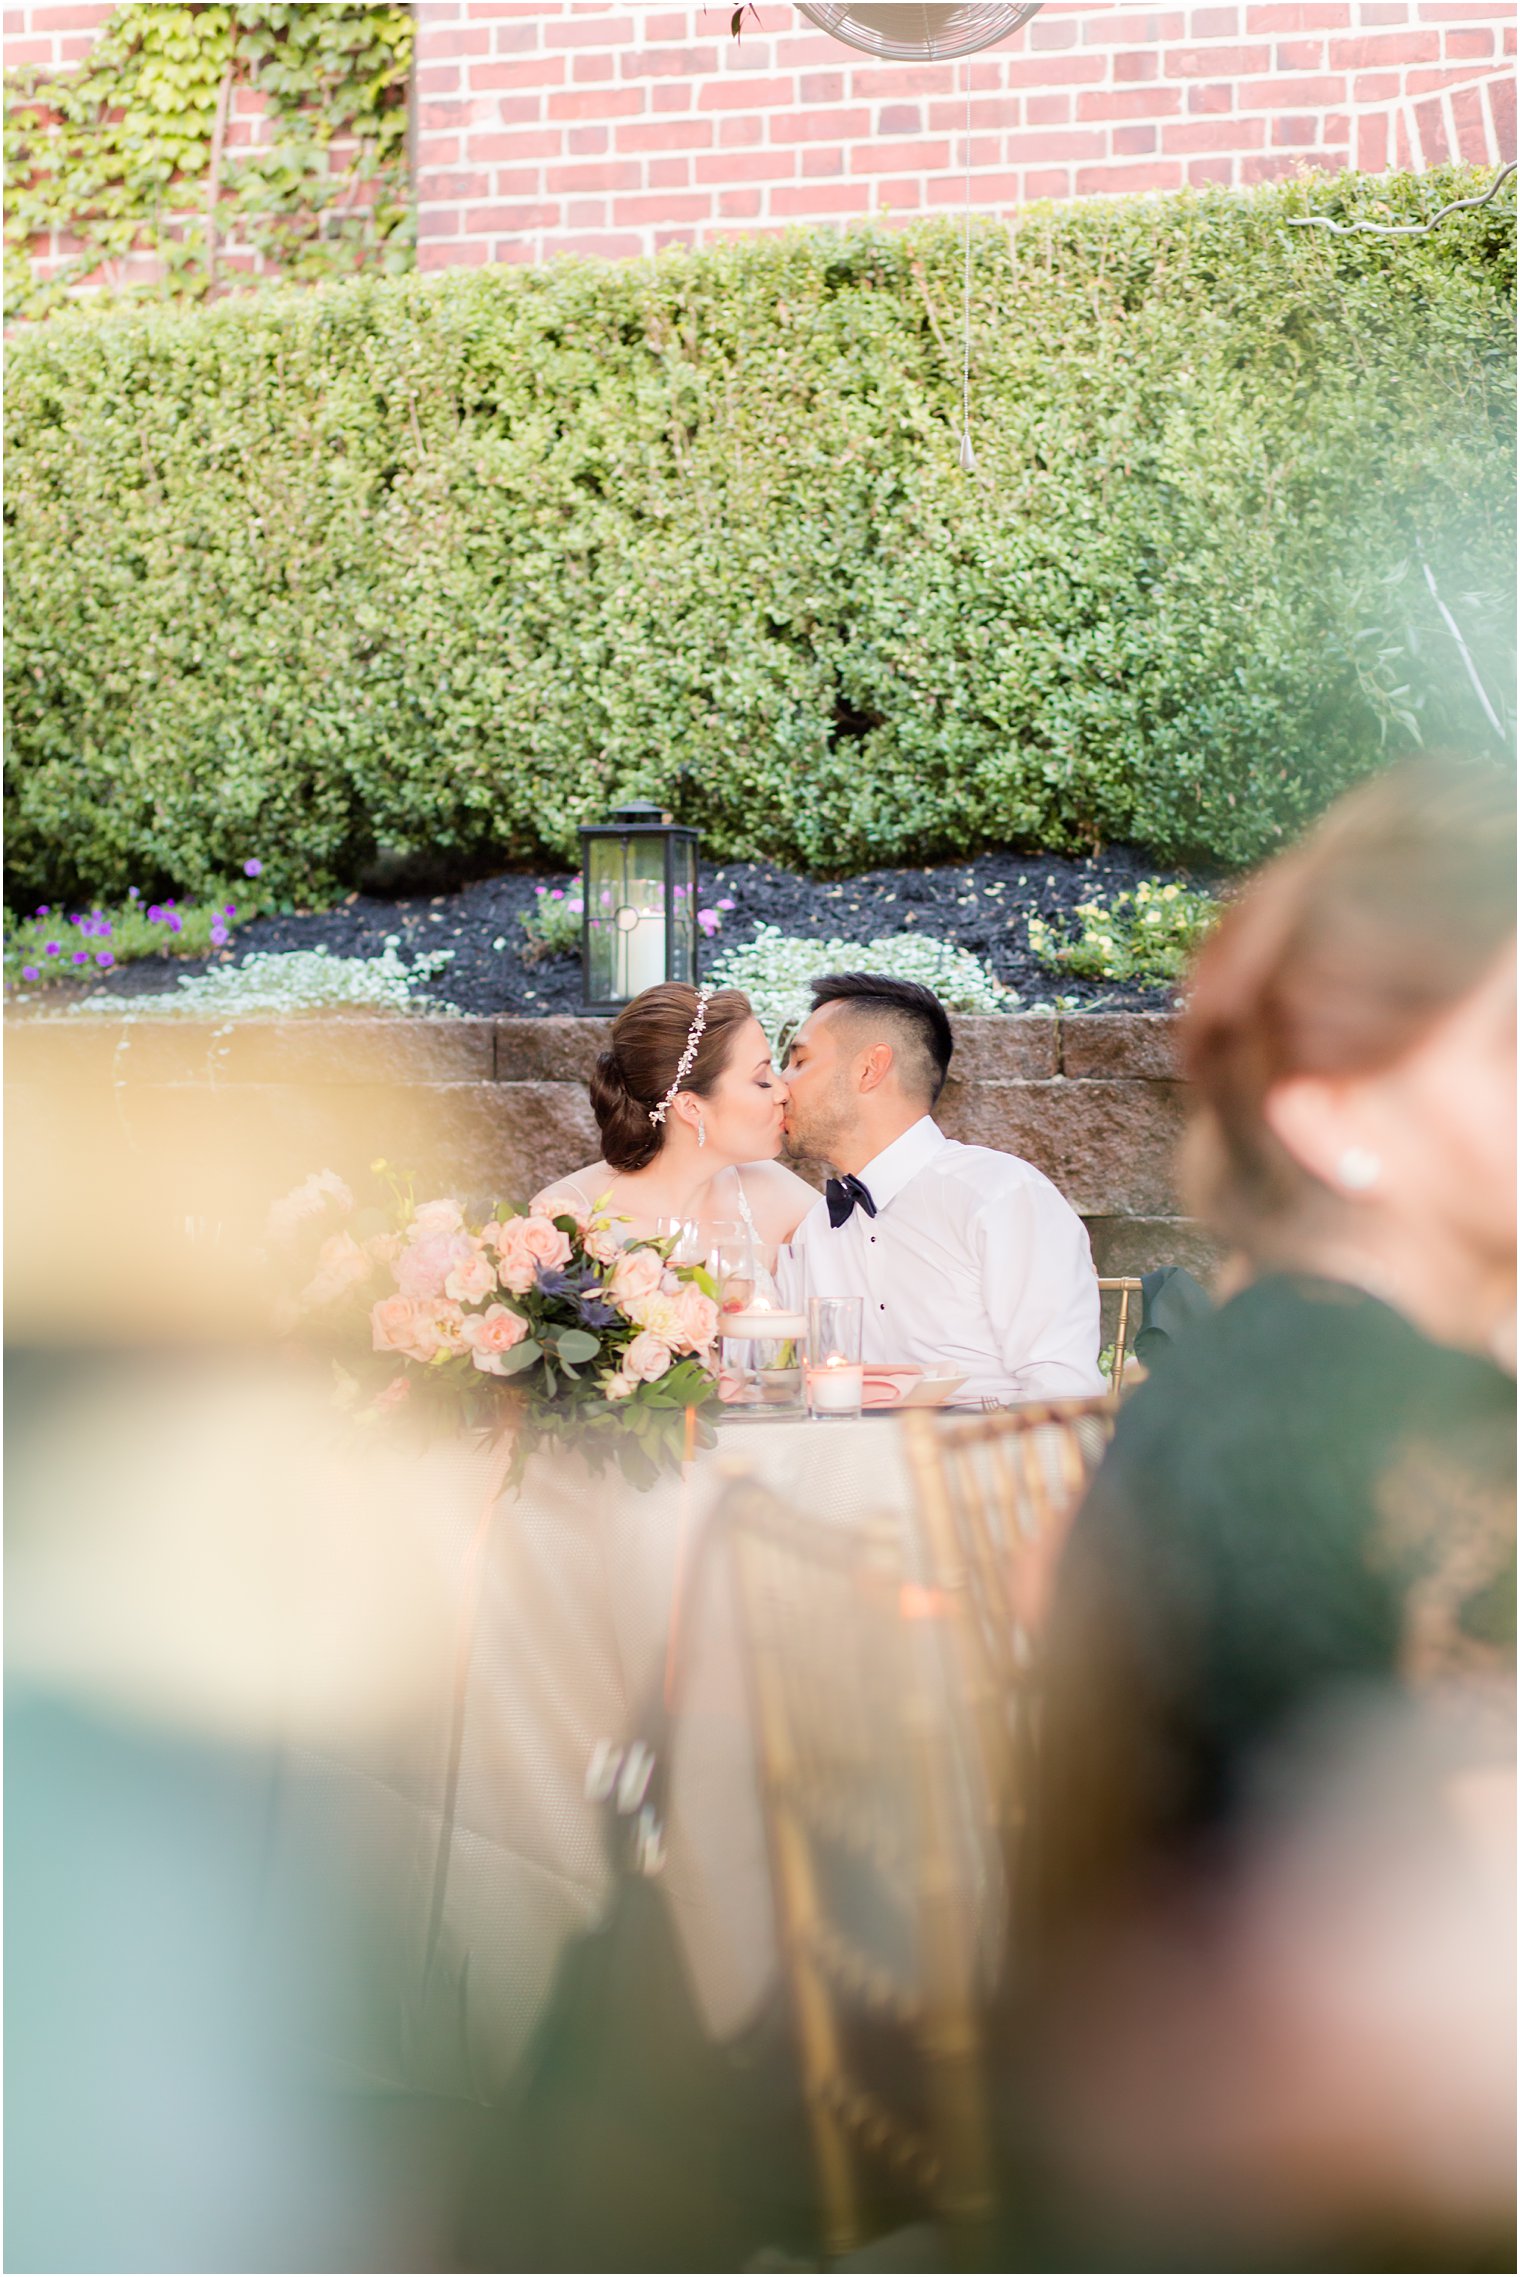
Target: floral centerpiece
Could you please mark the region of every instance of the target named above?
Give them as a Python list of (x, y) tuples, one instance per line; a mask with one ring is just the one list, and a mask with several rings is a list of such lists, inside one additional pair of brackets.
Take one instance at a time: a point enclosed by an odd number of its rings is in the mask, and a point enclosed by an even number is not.
[(267, 1228), (269, 1250), (298, 1288), (279, 1303), (279, 1327), (339, 1347), (335, 1362), (341, 1399), (365, 1420), (401, 1414), (514, 1433), (514, 1476), (535, 1448), (551, 1441), (574, 1445), (597, 1470), (615, 1459), (635, 1485), (648, 1485), (695, 1441), (713, 1441), (705, 1410), (717, 1400), (716, 1355), (719, 1314), (711, 1278), (700, 1268), (671, 1264), (668, 1241), (624, 1244), (606, 1210), (546, 1216), (499, 1205), (474, 1214), (452, 1197), (414, 1202), (410, 1183), (389, 1178), (390, 1207), (361, 1211), (344, 1180), (324, 1170), (272, 1207)]

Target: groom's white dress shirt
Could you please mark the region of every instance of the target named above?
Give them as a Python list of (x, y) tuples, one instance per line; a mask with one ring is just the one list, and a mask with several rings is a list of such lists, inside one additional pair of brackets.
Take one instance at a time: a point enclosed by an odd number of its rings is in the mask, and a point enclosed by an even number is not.
[(1099, 1393), (1107, 1389), (1099, 1370), (1099, 1296), (1086, 1229), (1053, 1183), (1013, 1154), (951, 1141), (926, 1115), (858, 1173), (877, 1207), (874, 1219), (858, 1205), (842, 1227), (832, 1228), (823, 1199), (807, 1214), (782, 1257), (781, 1282), (788, 1299), (856, 1295), (863, 1298), (863, 1358), (867, 1364), (911, 1363), (966, 1375), (957, 1403), (993, 1398), (1001, 1403)]

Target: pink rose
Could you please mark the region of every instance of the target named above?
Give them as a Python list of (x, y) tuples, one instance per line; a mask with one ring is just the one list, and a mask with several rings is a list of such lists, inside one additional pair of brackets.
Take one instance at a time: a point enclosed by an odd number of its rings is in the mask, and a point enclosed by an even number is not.
[(655, 1381), (670, 1368), (672, 1357), (669, 1347), (652, 1331), (646, 1330), (635, 1337), (623, 1355), (622, 1373), (634, 1383)]
[(368, 1279), (374, 1271), (374, 1260), (346, 1231), (328, 1238), (319, 1251), (316, 1273), (301, 1293), (300, 1302), (303, 1307), (315, 1309), (332, 1304)]
[(717, 1305), (694, 1283), (684, 1283), (673, 1301), (678, 1319), (678, 1334), (674, 1340), (680, 1349), (691, 1351), (703, 1350), (711, 1345), (717, 1333), (719, 1317)]
[(516, 1295), (526, 1294), (535, 1284), (538, 1261), (528, 1252), (518, 1229), (527, 1221), (509, 1220), (505, 1225), (484, 1229), (487, 1235), (495, 1235), (498, 1254), (498, 1278), (503, 1288)]
[(620, 1401), (632, 1396), (636, 1388), (636, 1384), (633, 1378), (622, 1374), (617, 1374), (602, 1378), (602, 1387), (605, 1397), (610, 1401)]
[(442, 1297), (450, 1274), (476, 1256), (475, 1246), (466, 1235), (456, 1232), (434, 1234), (409, 1243), (395, 1262), (393, 1269), (398, 1288), (406, 1295), (419, 1298)]
[(459, 1307), (443, 1299), (423, 1300), (400, 1294), (379, 1301), (371, 1308), (372, 1346), (377, 1351), (393, 1350), (423, 1364), (464, 1351), (465, 1347), (463, 1333), (464, 1317)]
[(584, 1204), (569, 1192), (558, 1192), (550, 1186), (533, 1198), (529, 1206), (531, 1215), (552, 1219), (567, 1217), (574, 1221), (578, 1233), (583, 1231), (587, 1222)]
[(661, 1289), (665, 1267), (664, 1262), (657, 1251), (648, 1246), (626, 1248), (613, 1267), (609, 1285), (618, 1304), (627, 1310), (635, 1303), (651, 1296)]
[(421, 1347), (420, 1324), (424, 1309), (417, 1301), (403, 1294), (397, 1294), (380, 1300), (371, 1307), (372, 1347), (377, 1352), (394, 1351), (408, 1358), (424, 1360), (430, 1357), (430, 1350)]
[(530, 1216), (511, 1219), (500, 1225), (486, 1227), (483, 1238), (493, 1238), (499, 1254), (499, 1276), (502, 1286), (514, 1294), (524, 1294), (534, 1286), (540, 1268), (557, 1268), (568, 1264), (572, 1253), (569, 1239), (546, 1218)]
[(463, 1212), (458, 1203), (450, 1199), (436, 1199), (417, 1206), (407, 1230), (409, 1240), (416, 1241), (433, 1236), (457, 1233), (464, 1228)]
[(521, 1343), (528, 1333), (528, 1324), (521, 1314), (499, 1303), (491, 1305), (484, 1313), (468, 1317), (463, 1324), (463, 1339), (471, 1350), (475, 1367), (483, 1372), (499, 1374), (505, 1372), (501, 1365), (505, 1355)]
[(330, 1202), (347, 1215), (355, 1205), (350, 1189), (334, 1171), (325, 1170), (311, 1176), (289, 1194), (271, 1206), (266, 1222), (267, 1239), (285, 1247), (293, 1241), (303, 1223), (322, 1214)]
[(404, 1374), (398, 1374), (376, 1398), (372, 1404), (372, 1412), (385, 1413), (404, 1403), (411, 1395), (411, 1380)]
[(476, 1303), (493, 1294), (497, 1285), (497, 1276), (491, 1261), (478, 1249), (467, 1259), (457, 1264), (447, 1277), (444, 1286), (449, 1297), (463, 1303)]
[(569, 1265), (572, 1253), (570, 1239), (546, 1217), (536, 1215), (517, 1221), (521, 1228), (519, 1240), (529, 1255), (545, 1268), (556, 1269)]

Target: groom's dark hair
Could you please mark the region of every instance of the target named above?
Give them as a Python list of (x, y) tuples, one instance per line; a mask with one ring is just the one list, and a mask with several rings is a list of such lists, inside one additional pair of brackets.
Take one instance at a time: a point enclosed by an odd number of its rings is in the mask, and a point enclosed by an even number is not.
[(894, 1040), (900, 1076), (909, 1090), (920, 1092), (933, 1107), (942, 1091), (953, 1051), (953, 1034), (949, 1017), (939, 999), (926, 986), (881, 975), (857, 972), (826, 975), (812, 980), (813, 1010), (839, 1002), (880, 1024)]

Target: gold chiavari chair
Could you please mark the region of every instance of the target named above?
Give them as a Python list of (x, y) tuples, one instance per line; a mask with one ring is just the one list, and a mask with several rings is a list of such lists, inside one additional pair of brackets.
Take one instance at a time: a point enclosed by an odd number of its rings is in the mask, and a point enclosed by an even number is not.
[[(1110, 1375), (1111, 1390), (1116, 1398), (1123, 1390), (1125, 1377), (1132, 1354), (1133, 1337), (1141, 1324), (1141, 1302), (1143, 1295), (1143, 1282), (1141, 1277), (1099, 1277), (1098, 1284), (1101, 1300), (1117, 1296), (1117, 1315), (1113, 1340), (1114, 1357)], [(1105, 1301), (1103, 1308), (1106, 1328), (1109, 1308)]]
[(959, 2266), (985, 2266), (993, 2206), (978, 2014), (978, 1882), (957, 1779), (956, 1726), (930, 1594), (909, 1576), (902, 1526), (887, 1521), (844, 1524), (801, 1517), (761, 1486), (744, 1480), (728, 1489), (715, 1518), (732, 1554), (740, 1630), (747, 1659), (782, 1959), (789, 1988), (819, 2180), (825, 2251), (835, 2257), (925, 2211), (941, 2224)]
[(1117, 1398), (1114, 1394), (1012, 1407), (981, 1415), (909, 1410), (901, 1419), (928, 1575), (944, 1607), (945, 1628), (959, 1663), (960, 1683), (983, 1760), (981, 1789), (993, 1814), (996, 1841), (1010, 1872), (1022, 1815), (1023, 1767), (1033, 1736), (1033, 1639), (1041, 1625), (1065, 1531), (1111, 1436)]

